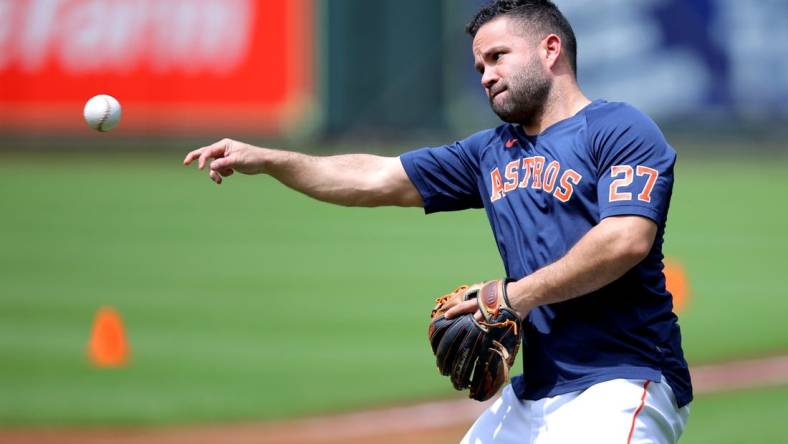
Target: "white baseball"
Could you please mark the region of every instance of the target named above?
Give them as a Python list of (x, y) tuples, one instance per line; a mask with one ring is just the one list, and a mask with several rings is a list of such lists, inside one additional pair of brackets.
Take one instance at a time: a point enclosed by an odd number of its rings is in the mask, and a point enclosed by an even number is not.
[(119, 102), (114, 97), (103, 94), (95, 96), (88, 100), (84, 108), (84, 118), (88, 125), (92, 128), (102, 132), (108, 131), (115, 127), (119, 123), (121, 116), (121, 107)]

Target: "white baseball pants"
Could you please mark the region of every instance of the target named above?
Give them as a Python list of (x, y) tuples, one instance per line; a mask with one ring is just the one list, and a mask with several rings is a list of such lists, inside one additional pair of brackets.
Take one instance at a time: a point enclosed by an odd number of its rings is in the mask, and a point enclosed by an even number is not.
[(678, 408), (671, 389), (663, 377), (661, 382), (618, 379), (597, 384), (587, 389), (533, 401), (518, 400), (510, 384), (505, 387), (499, 399), (479, 417), (462, 440), (460, 444), (571, 444), (575, 443), (592, 444), (672, 444), (677, 442), (683, 431), (689, 414), (689, 406)]

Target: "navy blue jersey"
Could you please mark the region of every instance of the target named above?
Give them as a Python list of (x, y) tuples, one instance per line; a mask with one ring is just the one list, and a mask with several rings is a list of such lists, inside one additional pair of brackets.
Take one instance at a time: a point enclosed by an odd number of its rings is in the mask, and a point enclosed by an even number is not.
[(443, 147), (418, 149), (400, 156), (406, 172), (422, 196), (426, 213), (484, 207), (505, 267), (507, 278), (519, 279), (563, 257), (576, 242), (603, 219), (610, 216), (637, 215), (653, 220), (659, 228), (649, 256), (619, 279), (590, 294), (559, 303), (535, 307), (523, 321), (523, 375), (513, 378), (512, 384), (519, 398), (533, 400), (583, 389), (600, 382), (617, 378), (659, 380), (664, 374), (681, 407), (692, 400), (690, 377), (681, 347), (680, 331), (662, 270), (662, 243), (672, 188), (676, 154), (653, 121), (630, 105), (596, 100), (574, 116), (553, 125), (537, 136), (528, 137), (520, 126), (507, 124), (475, 134), (464, 140)]

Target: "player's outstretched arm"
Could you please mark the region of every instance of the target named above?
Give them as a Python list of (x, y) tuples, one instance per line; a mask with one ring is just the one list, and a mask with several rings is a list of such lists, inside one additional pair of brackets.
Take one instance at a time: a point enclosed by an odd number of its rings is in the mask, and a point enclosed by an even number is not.
[[(655, 239), (658, 227), (652, 220), (638, 216), (618, 216), (605, 218), (581, 238), (565, 256), (518, 281), (509, 283), (507, 287), (507, 293), (513, 307), (521, 317), (536, 306), (560, 302), (591, 293), (619, 278), (647, 257)], [(475, 312), (478, 305), (474, 300), (454, 307), (446, 313), (448, 318), (462, 313)]]
[(218, 184), (235, 172), (246, 174), (268, 174), (287, 186), (322, 201), (347, 206), (388, 206), (421, 207), (423, 203), (421, 196), (407, 175), (398, 157), (387, 157), (364, 154), (355, 154), (319, 157), (288, 151), (263, 148), (229, 139), (224, 139), (213, 144), (188, 153), (184, 160), (184, 166), (196, 161), (200, 170), (208, 166), (210, 178)]

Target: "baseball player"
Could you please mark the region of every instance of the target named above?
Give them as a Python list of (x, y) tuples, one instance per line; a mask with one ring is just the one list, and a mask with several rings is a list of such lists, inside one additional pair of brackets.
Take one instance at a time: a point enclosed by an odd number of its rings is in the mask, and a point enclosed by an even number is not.
[[(217, 184), (234, 172), (271, 175), (287, 186), (324, 201), (342, 205), (423, 207), (426, 213), (484, 207), (505, 267), (504, 298), (521, 322), (523, 369), (465, 435), (462, 443), (676, 443), (685, 427), (692, 394), (689, 371), (682, 352), (680, 332), (662, 271), (662, 244), (672, 187), (676, 154), (652, 120), (628, 104), (587, 99), (576, 82), (576, 40), (570, 24), (552, 2), (545, 0), (498, 0), (482, 8), (468, 26), (475, 63), (491, 106), (504, 124), (442, 147), (416, 149), (394, 158), (360, 154), (320, 157), (257, 147), (227, 139), (189, 153), (183, 163), (197, 162)], [(450, 318), (478, 312), (478, 302), (469, 300), (452, 307), (444, 316)]]

